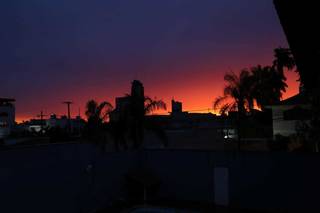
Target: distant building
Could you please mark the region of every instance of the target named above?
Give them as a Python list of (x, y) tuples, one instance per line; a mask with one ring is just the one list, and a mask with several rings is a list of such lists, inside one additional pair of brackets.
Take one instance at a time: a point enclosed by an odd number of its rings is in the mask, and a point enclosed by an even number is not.
[(241, 123), (237, 124), (238, 120), (238, 116), (237, 112), (230, 112), (226, 115), (218, 116), (211, 113), (195, 113), (184, 111), (182, 109), (182, 103), (172, 100), (172, 112), (168, 115), (155, 115), (147, 116), (147, 119), (150, 119), (162, 125), (163, 128), (170, 132), (177, 131), (188, 131), (192, 130), (207, 136), (208, 137), (214, 138), (214, 140), (219, 140), (238, 139), (238, 125), (241, 125), (242, 133), (241, 137), (243, 140), (262, 141), (272, 138), (272, 119), (271, 110), (267, 110), (264, 112), (258, 110), (254, 110), (247, 114), (241, 121)]
[(134, 80), (132, 83), (131, 90), (131, 96), (140, 98), (144, 98), (145, 97), (144, 94), (144, 89), (143, 84), (139, 81), (138, 80)]
[(131, 94), (127, 96), (121, 97), (116, 97), (115, 103), (116, 103), (115, 109), (110, 113), (110, 122), (118, 121), (124, 119), (128, 118), (128, 116), (138, 116), (133, 113), (144, 113), (144, 100), (145, 98), (144, 93), (144, 89), (143, 85), (140, 81), (136, 80), (135, 79), (132, 83), (131, 88)]
[(184, 129), (188, 128), (199, 129), (215, 129), (219, 128), (223, 129), (224, 128), (228, 129), (231, 128), (235, 128), (227, 121), (229, 121), (228, 117), (217, 116), (211, 113), (191, 113), (187, 111), (183, 111), (183, 107), (182, 102), (171, 100), (171, 111), (169, 115), (151, 115), (146, 117), (150, 119), (156, 120), (161, 123), (167, 129)]
[(0, 138), (3, 138), (9, 135), (15, 125), (15, 108), (14, 104), (15, 100), (13, 99), (4, 98), (0, 98)]
[[(145, 118), (148, 123), (158, 124), (155, 126), (160, 126), (162, 130), (164, 130), (168, 140), (169, 148), (206, 149), (215, 149), (224, 150), (225, 148), (226, 142), (237, 137), (237, 132), (233, 120), (227, 116), (220, 116), (210, 113), (192, 113), (187, 111), (183, 111), (183, 103), (172, 99), (171, 104), (171, 111), (169, 115), (149, 115)], [(146, 148), (159, 148), (160, 141), (151, 133), (146, 134)]]
[(25, 122), (21, 124), (24, 128), (26, 131), (34, 133), (40, 133), (42, 129), (43, 130), (46, 126), (46, 122), (45, 120), (37, 119), (32, 119), (30, 120)]
[[(59, 118), (54, 114), (52, 114), (49, 119), (46, 120), (46, 126), (48, 129), (53, 128), (67, 129), (68, 127), (68, 117), (66, 116), (62, 116)], [(85, 121), (79, 116), (78, 116), (75, 118), (70, 119), (70, 123), (71, 131), (72, 133), (79, 132), (83, 129), (85, 125)]]
[[(42, 119), (32, 119), (21, 124), (24, 128), (26, 130), (30, 132), (39, 133), (40, 133), (42, 129), (44, 132), (50, 129), (54, 128), (67, 129), (68, 125), (68, 120), (67, 116), (61, 116), (59, 119), (55, 114), (51, 114), (53, 115), (50, 115), (50, 118), (41, 120)], [(71, 131), (72, 133), (79, 132), (84, 128), (85, 122), (79, 115), (75, 118), (70, 120), (71, 127)]]
[(182, 111), (182, 102), (175, 101), (173, 98), (171, 102), (172, 108), (172, 113), (181, 113)]
[(116, 97), (115, 103), (116, 103), (115, 109), (111, 112), (109, 116), (110, 116), (110, 122), (115, 122), (125, 118), (130, 106), (130, 97)]
[[(50, 114), (50, 118), (46, 120), (46, 126), (49, 128), (54, 128), (58, 127), (62, 129), (66, 129), (68, 126), (68, 120), (67, 116), (61, 116), (59, 119), (56, 114), (52, 114), (51, 116)], [(71, 127), (73, 122), (72, 120), (74, 119), (71, 119)]]

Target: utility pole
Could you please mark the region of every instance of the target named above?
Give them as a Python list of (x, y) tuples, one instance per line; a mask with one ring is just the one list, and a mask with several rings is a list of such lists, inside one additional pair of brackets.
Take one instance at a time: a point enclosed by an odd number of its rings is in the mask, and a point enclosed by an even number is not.
[(43, 113), (42, 109), (39, 115), (36, 116), (39, 117), (40, 117), (40, 122), (41, 130), (40, 131), (42, 135), (43, 133), (43, 123), (44, 119), (42, 119), (48, 115), (43, 114)]
[(67, 110), (68, 122), (67, 127), (69, 135), (71, 132), (71, 118), (70, 105), (74, 103), (71, 101), (65, 101), (62, 103), (67, 105)]
[(79, 108), (78, 117), (77, 121), (78, 129), (78, 134), (80, 137), (81, 133), (81, 129), (80, 124), (81, 126), (81, 120), (80, 107)]

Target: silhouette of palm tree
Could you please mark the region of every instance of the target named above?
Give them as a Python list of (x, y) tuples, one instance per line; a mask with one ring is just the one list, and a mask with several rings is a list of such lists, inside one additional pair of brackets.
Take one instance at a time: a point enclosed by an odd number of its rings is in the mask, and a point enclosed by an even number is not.
[(145, 130), (151, 131), (155, 133), (162, 141), (164, 146), (167, 146), (167, 139), (163, 129), (158, 125), (154, 122), (148, 119), (145, 119), (147, 115), (153, 112), (153, 111), (162, 109), (166, 110), (166, 104), (161, 100), (155, 100), (150, 98), (146, 96), (141, 98), (142, 97), (127, 94), (128, 99), (129, 97), (130, 103), (128, 109), (123, 114), (119, 120), (111, 123), (112, 128), (112, 132), (115, 137), (115, 144), (117, 151), (119, 148), (119, 144), (123, 145), (126, 150), (128, 146), (124, 136), (129, 134), (129, 138), (132, 140), (134, 149), (140, 148), (144, 140)]
[(168, 109), (166, 107), (166, 103), (164, 101), (160, 100), (156, 100), (149, 98), (151, 97), (145, 96), (144, 103), (144, 115), (150, 114), (151, 113), (157, 110), (164, 110)]
[(274, 66), (265, 66), (263, 67), (260, 65), (251, 68), (253, 86), (252, 84), (252, 96), (256, 101), (257, 105), (263, 110), (265, 109), (265, 106), (274, 104), (278, 102), (282, 96), (282, 92), (285, 92), (286, 90), (287, 85), (285, 81), (275, 68)]
[(252, 80), (251, 76), (249, 71), (245, 69), (242, 69), (238, 76), (233, 72), (225, 74), (224, 79), (227, 84), (224, 89), (224, 95), (216, 98), (214, 102), (214, 109), (219, 111), (221, 114), (225, 114), (226, 112), (233, 111), (237, 111), (241, 114), (245, 114), (245, 112), (250, 111), (253, 107), (253, 98), (251, 94)]
[(296, 66), (294, 58), (290, 49), (289, 48), (285, 48), (279, 47), (274, 50), (274, 57), (273, 66), (277, 71), (283, 80), (286, 80), (286, 78), (284, 75), (284, 69), (287, 68), (288, 70), (292, 70)]
[(113, 108), (113, 107), (110, 103), (105, 101), (99, 104), (94, 100), (89, 100), (86, 105), (86, 110), (85, 115), (86, 113), (88, 123), (87, 124), (88, 135), (90, 139), (94, 136), (98, 136), (101, 131), (102, 126), (103, 122), (107, 120), (109, 115)]
[(216, 98), (214, 102), (214, 109), (219, 111), (221, 115), (231, 111), (237, 111), (237, 121), (239, 148), (240, 150), (240, 139), (242, 131), (241, 132), (242, 127), (240, 124), (245, 117), (246, 113), (251, 111), (253, 109), (255, 100), (259, 107), (264, 110), (266, 105), (270, 105), (280, 101), (283, 92), (285, 92), (287, 87), (286, 80), (284, 73), (284, 69), (292, 70), (295, 66), (295, 62), (290, 49), (281, 47), (274, 50), (274, 58), (273, 65), (263, 67), (259, 65), (250, 69), (250, 71), (246, 69), (241, 70), (238, 76), (233, 72), (225, 74), (224, 79), (227, 83), (224, 89), (224, 95)]
[(225, 74), (224, 79), (227, 83), (224, 89), (224, 95), (216, 98), (214, 102), (214, 108), (215, 110), (219, 109), (220, 113), (224, 114), (231, 111), (238, 111), (237, 115), (236, 126), (238, 134), (238, 150), (240, 151), (241, 147), (242, 127), (242, 123), (245, 117), (246, 112), (251, 111), (254, 105), (254, 100), (251, 92), (253, 83), (253, 79), (250, 72), (245, 69), (240, 71), (239, 76), (232, 72)]
[[(158, 126), (151, 122), (146, 122), (145, 116), (157, 110), (162, 109), (166, 110), (166, 105), (162, 100), (158, 100), (150, 99), (152, 98), (146, 96), (142, 99), (136, 96), (132, 95), (130, 96), (129, 96), (131, 100), (131, 114), (132, 116), (129, 123), (131, 124), (130, 127), (130, 136), (133, 142), (133, 146), (134, 148), (138, 148), (142, 145), (144, 138), (144, 133), (145, 129), (153, 131), (157, 133), (157, 135), (163, 135), (161, 130)], [(166, 140), (161, 140), (165, 143), (163, 144), (166, 145)]]

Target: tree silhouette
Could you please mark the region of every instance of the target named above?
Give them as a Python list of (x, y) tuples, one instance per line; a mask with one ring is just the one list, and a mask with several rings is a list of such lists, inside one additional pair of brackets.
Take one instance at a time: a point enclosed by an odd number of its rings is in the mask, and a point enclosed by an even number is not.
[(240, 152), (241, 146), (241, 139), (243, 131), (243, 124), (245, 117), (246, 113), (252, 110), (254, 106), (254, 99), (252, 95), (252, 91), (253, 79), (251, 73), (246, 69), (242, 69), (238, 75), (232, 72), (225, 74), (224, 79), (227, 83), (224, 88), (223, 95), (216, 98), (214, 102), (214, 108), (215, 110), (219, 109), (220, 113), (224, 114), (231, 111), (237, 111), (236, 125), (238, 136), (238, 149)]
[[(162, 109), (166, 110), (166, 104), (161, 100), (154, 100), (149, 97), (145, 96), (143, 100), (143, 110), (143, 114), (141, 113), (139, 108), (138, 108), (140, 100), (136, 97), (135, 96), (131, 96), (132, 110), (132, 117), (130, 130), (131, 138), (132, 139), (134, 148), (138, 148), (142, 145), (144, 138), (144, 131), (147, 129), (153, 131), (160, 131), (160, 128), (159, 128), (151, 122), (146, 123), (145, 116), (157, 110)], [(163, 142), (167, 142), (164, 139)]]
[(103, 122), (107, 120), (109, 116), (109, 115), (113, 108), (111, 104), (110, 103), (105, 101), (99, 104), (94, 100), (89, 100), (86, 105), (86, 110), (85, 115), (86, 113), (88, 123), (87, 124), (87, 129), (88, 137), (91, 139), (97, 139), (97, 138), (100, 134), (102, 130), (102, 126)]
[(250, 69), (252, 74), (251, 79), (252, 77), (252, 82), (253, 84), (251, 89), (252, 91), (252, 97), (256, 100), (257, 106), (264, 110), (265, 106), (274, 104), (278, 102), (282, 96), (282, 92), (285, 92), (286, 90), (287, 85), (284, 79), (278, 72), (275, 68), (274, 66), (265, 66), (263, 67), (260, 65), (253, 67)]
[(279, 48), (274, 49), (274, 58), (272, 66), (264, 66), (258, 65), (250, 69), (252, 76), (252, 82), (253, 84), (251, 89), (253, 98), (255, 99), (258, 106), (264, 111), (265, 106), (275, 104), (280, 101), (282, 97), (282, 93), (286, 92), (287, 85), (286, 82), (286, 78), (284, 74), (284, 69), (293, 70), (295, 67), (295, 61), (292, 54), (290, 49), (286, 48), (279, 47)]
[(295, 68), (295, 61), (291, 52), (290, 49), (281, 47), (274, 50), (274, 60), (271, 66), (263, 66), (259, 65), (251, 68), (250, 70), (244, 69), (240, 71), (239, 76), (232, 72), (225, 74), (224, 79), (226, 84), (223, 90), (223, 95), (216, 98), (214, 102), (214, 109), (219, 111), (221, 115), (231, 111), (237, 111), (237, 121), (239, 148), (240, 150), (240, 139), (242, 132), (242, 123), (246, 117), (246, 113), (251, 111), (254, 107), (254, 101), (263, 110), (265, 110), (265, 106), (274, 104), (280, 101), (283, 92), (285, 92), (287, 87), (286, 80), (284, 73), (285, 69), (291, 70)]
[(284, 72), (284, 71), (286, 67), (289, 71), (290, 70), (294, 69), (296, 65), (295, 62), (294, 58), (290, 49), (288, 48), (284, 48), (280, 47), (275, 49), (274, 50), (274, 57), (273, 66), (277, 71), (282, 79), (283, 80), (285, 81), (286, 79)]
[(227, 84), (225, 86), (223, 91), (223, 95), (216, 98), (214, 102), (214, 109), (219, 111), (221, 114), (225, 114), (226, 112), (233, 111), (237, 111), (241, 114), (245, 114), (245, 112), (250, 111), (253, 107), (253, 98), (251, 93), (252, 83), (252, 79), (249, 71), (245, 69), (242, 69), (238, 76), (233, 72), (225, 74), (224, 79)]
[(133, 95), (127, 95), (127, 97), (130, 101), (129, 107), (121, 115), (119, 120), (110, 123), (111, 127), (115, 140), (115, 145), (117, 150), (119, 149), (119, 145), (121, 145), (126, 149), (128, 148), (127, 141), (125, 137), (126, 134), (133, 143), (133, 148), (136, 149), (140, 148), (144, 140), (145, 130), (154, 132), (161, 140), (164, 146), (167, 146), (167, 139), (163, 129), (156, 123), (145, 117), (154, 111), (162, 109), (166, 110), (166, 104), (161, 100), (156, 100), (146, 96), (141, 98), (141, 97)]
[(166, 107), (166, 103), (161, 100), (156, 100), (149, 98), (151, 97), (146, 96), (144, 100), (144, 115), (150, 114), (151, 113), (157, 110), (161, 110), (161, 109), (165, 110), (167, 109)]

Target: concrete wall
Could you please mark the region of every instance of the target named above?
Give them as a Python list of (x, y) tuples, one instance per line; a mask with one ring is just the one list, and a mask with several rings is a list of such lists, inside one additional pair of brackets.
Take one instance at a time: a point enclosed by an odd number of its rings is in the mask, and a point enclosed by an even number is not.
[(148, 150), (140, 152), (101, 153), (101, 149), (89, 144), (57, 144), (52, 145), (10, 150), (0, 150), (0, 212), (86, 212), (114, 199), (125, 197), (124, 175), (129, 171), (142, 167), (152, 170), (161, 179), (161, 185), (158, 197), (163, 199), (193, 201), (213, 203), (219, 195), (215, 193), (214, 182), (214, 172), (216, 167), (228, 168), (229, 179), (225, 182), (229, 184), (229, 203), (235, 207), (265, 209), (320, 209), (318, 202), (320, 195), (320, 173), (318, 169), (320, 162), (320, 156), (310, 154), (306, 155), (285, 153), (255, 152), (240, 153), (181, 150)]
[[(80, 144), (65, 144), (61, 145), (53, 145), (11, 150), (0, 150), (0, 212), (69, 212), (85, 212), (105, 203), (111, 199), (123, 197), (124, 193), (123, 187), (124, 183), (123, 175), (129, 170), (135, 166), (136, 161), (134, 160), (136, 153), (127, 153), (129, 152), (101, 154), (99, 149), (92, 145)], [(92, 169), (89, 169), (88, 165), (92, 165)]]
[[(171, 130), (166, 130), (166, 134), (168, 141), (168, 147), (175, 149), (206, 149), (225, 150), (225, 140), (221, 134), (217, 133), (217, 129), (197, 128), (194, 129), (190, 128), (191, 129)], [(145, 148), (159, 148), (163, 147), (163, 141), (161, 141), (159, 137), (152, 132), (146, 132), (145, 136), (146, 144), (144, 142)]]
[(319, 156), (313, 155), (298, 155), (286, 153), (245, 153), (230, 163), (231, 173), (230, 178), (231, 199), (234, 205), (243, 207), (258, 208), (284, 209), (297, 210), (301, 209), (305, 210), (320, 209), (317, 201), (320, 194), (320, 185), (319, 183), (320, 173), (317, 168), (320, 162)]
[(269, 209), (289, 209), (293, 210), (306, 209), (320, 209), (317, 201), (320, 195), (320, 172), (317, 168), (320, 162), (320, 156), (312, 155), (300, 155), (287, 153), (253, 152), (244, 153), (193, 151), (167, 151), (155, 150), (146, 152), (146, 166), (154, 170), (162, 181), (160, 196), (170, 199), (178, 199), (213, 202), (215, 196), (220, 196), (214, 193), (214, 167), (224, 167), (229, 169), (229, 199), (232, 206), (244, 208)]

